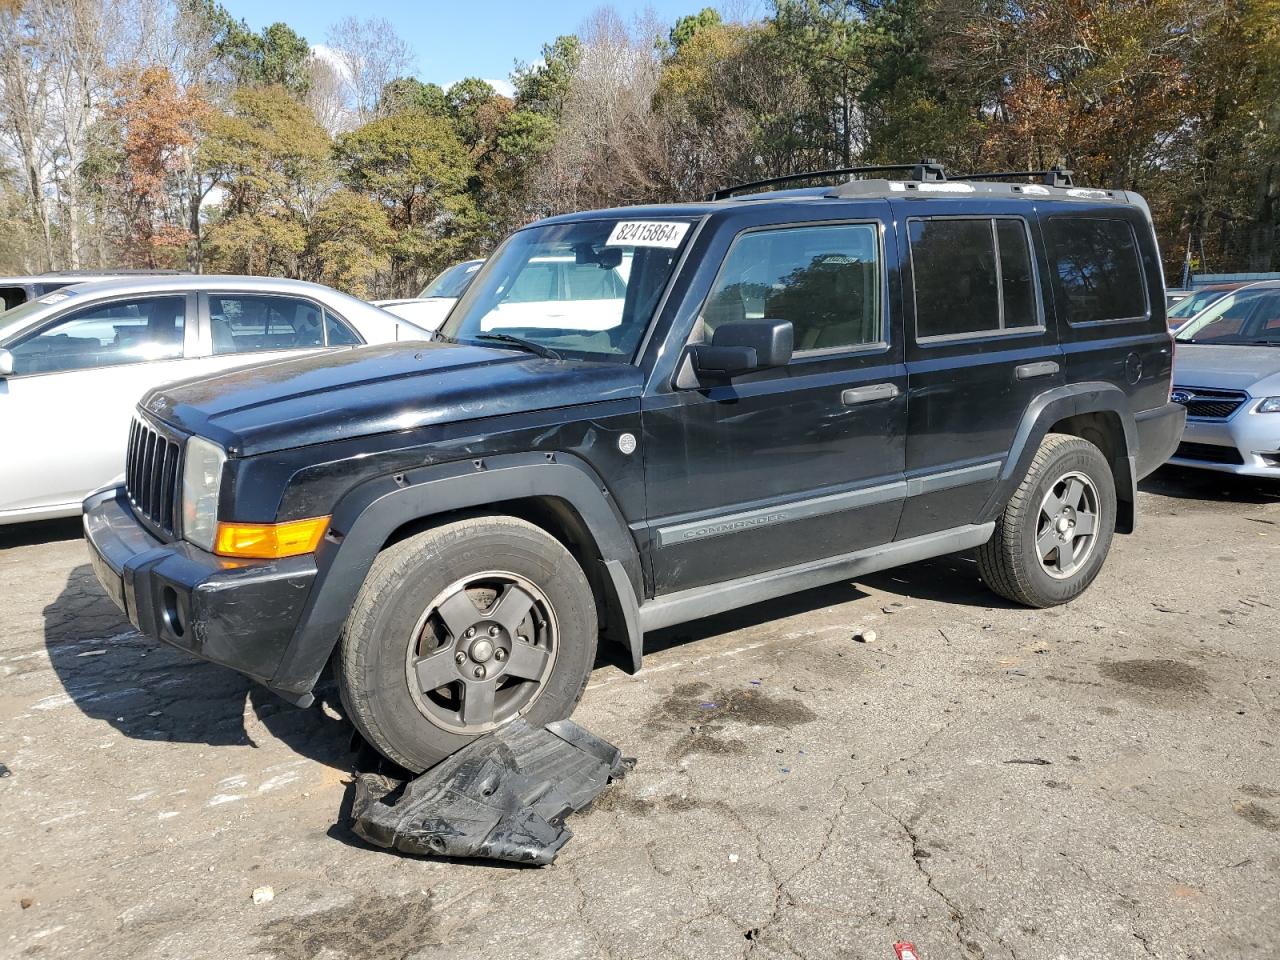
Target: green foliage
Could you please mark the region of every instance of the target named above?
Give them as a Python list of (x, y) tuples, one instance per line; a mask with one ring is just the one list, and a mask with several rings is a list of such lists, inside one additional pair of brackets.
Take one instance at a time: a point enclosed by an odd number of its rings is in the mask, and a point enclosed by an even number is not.
[(517, 106), (555, 118), (560, 118), (574, 75), (582, 59), (582, 44), (578, 36), (562, 36), (542, 47), (542, 63), (534, 66), (518, 65), (513, 75)]
[(325, 199), (312, 221), (304, 257), (308, 278), (344, 290), (360, 297), (368, 297), (377, 274), (389, 266), (389, 253), (396, 241), (396, 234), (388, 223), (385, 210), (372, 199), (349, 190), (339, 190)]
[(228, 66), (238, 84), (244, 86), (281, 86), (298, 98), (306, 93), (310, 84), (308, 65), (310, 47), (305, 39), (285, 24), (276, 22), (255, 34), (243, 20), (234, 18), (217, 0), (182, 0), (190, 14), (204, 22), (214, 38), (214, 51)]
[(669, 34), (669, 41), (674, 52), (678, 53), (694, 36), (698, 31), (708, 27), (719, 27), (723, 23), (720, 13), (714, 8), (706, 7), (696, 14), (689, 15), (679, 18)]
[(404, 77), (393, 80), (384, 87), (379, 96), (378, 113), (383, 116), (405, 112), (416, 111), (438, 116), (447, 114), (449, 107), (444, 90), (436, 84), (425, 83), (415, 78)]

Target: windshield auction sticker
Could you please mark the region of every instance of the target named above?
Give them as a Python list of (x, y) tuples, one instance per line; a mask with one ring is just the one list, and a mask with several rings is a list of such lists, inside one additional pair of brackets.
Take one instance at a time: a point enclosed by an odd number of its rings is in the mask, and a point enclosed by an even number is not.
[(625, 246), (675, 248), (679, 246), (689, 227), (688, 222), (660, 221), (624, 221), (617, 224), (605, 244), (607, 246)]

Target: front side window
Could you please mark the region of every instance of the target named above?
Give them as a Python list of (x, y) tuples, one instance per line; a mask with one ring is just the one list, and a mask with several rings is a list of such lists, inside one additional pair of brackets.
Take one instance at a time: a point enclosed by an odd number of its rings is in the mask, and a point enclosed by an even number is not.
[(209, 294), (209, 307), (213, 352), (218, 355), (240, 353), (297, 349), (313, 349), (325, 346), (325, 324), (322, 310), (312, 302), (291, 297), (241, 294)]
[(1055, 216), (1048, 219), (1046, 233), (1053, 269), (1058, 301), (1069, 323), (1076, 324), (1138, 319), (1147, 315), (1144, 275), (1133, 228), (1127, 220), (1081, 217)]
[(186, 299), (184, 295), (108, 302), (84, 308), (24, 339), (11, 348), (15, 375), (69, 371), (178, 358), (182, 356)]
[(937, 218), (909, 220), (910, 252), (914, 286), (917, 339), (980, 335), (1040, 326), (1040, 312), (1026, 223), (1017, 218)]
[(1197, 343), (1211, 343), (1237, 345), (1280, 346), (1280, 289), (1265, 288), (1248, 290), (1229, 294), (1206, 309), (1178, 332), (1178, 342)]
[(786, 320), (793, 324), (795, 352), (844, 349), (883, 342), (881, 299), (882, 281), (878, 225), (870, 224), (837, 224), (758, 230), (740, 236), (729, 252), (695, 325), (691, 342), (709, 342), (717, 326), (750, 319)]
[(444, 338), (471, 343), (500, 343), (503, 336), (531, 341), (566, 358), (629, 361), (638, 347), (693, 227), (684, 220), (646, 221), (604, 219), (538, 226), (516, 232), (486, 264), (450, 314), (440, 332)]

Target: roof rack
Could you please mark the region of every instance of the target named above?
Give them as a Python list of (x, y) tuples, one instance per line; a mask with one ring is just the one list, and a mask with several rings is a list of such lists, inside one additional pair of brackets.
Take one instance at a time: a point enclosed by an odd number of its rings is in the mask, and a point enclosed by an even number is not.
[(741, 192), (809, 180), (836, 177), (851, 177), (862, 174), (910, 171), (910, 176), (904, 179), (922, 183), (953, 181), (1001, 181), (1039, 176), (1044, 186), (1066, 188), (1074, 187), (1073, 171), (1058, 165), (1045, 170), (976, 173), (948, 178), (942, 164), (936, 160), (925, 158), (913, 164), (893, 164), (827, 169), (786, 175), (738, 184), (715, 191), (707, 199), (713, 201), (727, 199)]
[(942, 164), (933, 159), (923, 159), (913, 164), (890, 164), (828, 169), (792, 174), (737, 184), (714, 191), (707, 199), (711, 201), (727, 199), (743, 191), (821, 178), (899, 171), (912, 171), (911, 179), (923, 182), (930, 181), (941, 181), (946, 179)]
[(1021, 171), (1011, 171), (969, 174), (954, 178), (959, 180), (980, 181), (1006, 180), (1015, 178), (1034, 177), (1040, 177), (1044, 186), (1069, 188), (1074, 186), (1073, 177), (1073, 171), (1060, 166), (1055, 166), (1045, 170)]

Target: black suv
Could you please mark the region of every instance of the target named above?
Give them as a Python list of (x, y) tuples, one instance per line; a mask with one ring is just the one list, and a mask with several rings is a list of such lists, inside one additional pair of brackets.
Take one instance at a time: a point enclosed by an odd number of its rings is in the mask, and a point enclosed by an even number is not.
[(1184, 408), (1169, 402), (1172, 353), (1160, 260), (1146, 203), (1129, 192), (951, 178), (924, 163), (890, 178), (553, 217), (517, 231), (497, 250), (449, 316), (436, 343), (376, 346), (266, 364), (153, 391), (141, 403), (131, 432), (125, 484), (86, 501), (85, 528), (101, 583), (142, 632), (248, 675), (302, 706), (331, 658), (349, 716), (371, 744), (410, 770), (423, 770), (477, 736), (521, 715), (537, 725), (569, 714), (583, 693), (600, 640), (618, 644), (638, 670), (645, 632), (795, 591), (954, 551), (976, 550), (982, 577), (1000, 595), (1038, 608), (1071, 600), (1098, 575), (1115, 532), (1135, 529), (1135, 483), (1171, 455), (1183, 430)]

